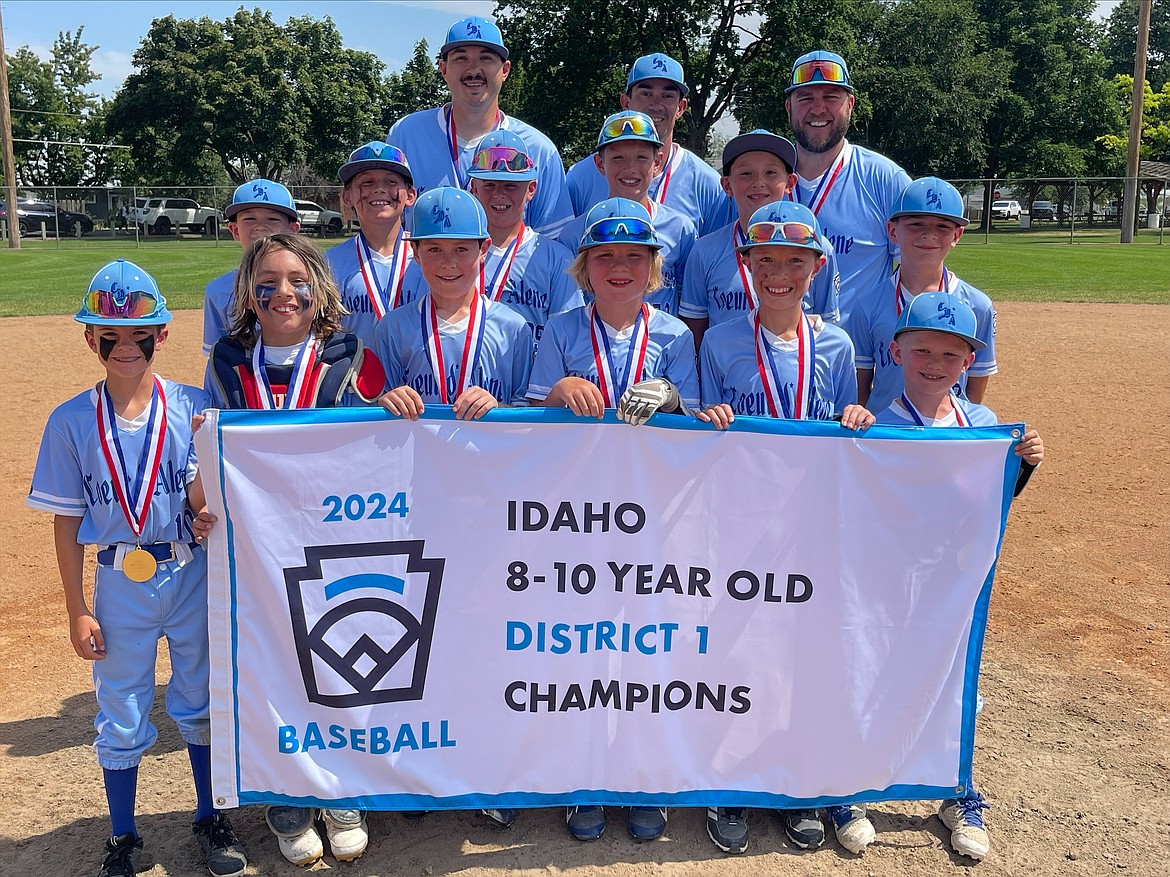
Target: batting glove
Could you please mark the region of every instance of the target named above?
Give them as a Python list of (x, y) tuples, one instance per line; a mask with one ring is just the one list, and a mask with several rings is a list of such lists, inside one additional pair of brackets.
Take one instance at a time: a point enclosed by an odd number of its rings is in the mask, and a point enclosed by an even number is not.
[(657, 411), (672, 412), (680, 408), (680, 399), (677, 389), (667, 380), (661, 378), (644, 380), (633, 385), (622, 395), (617, 407), (617, 417), (633, 425), (642, 425)]

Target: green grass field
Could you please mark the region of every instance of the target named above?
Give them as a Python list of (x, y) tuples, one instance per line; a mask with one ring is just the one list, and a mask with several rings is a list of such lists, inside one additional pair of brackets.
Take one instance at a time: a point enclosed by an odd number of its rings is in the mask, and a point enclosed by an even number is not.
[[(1157, 232), (1142, 230), (1133, 246), (1117, 244), (1117, 232), (1077, 232), (1076, 242), (1069, 245), (1067, 232), (993, 233), (987, 242), (977, 230), (964, 238), (947, 263), (960, 276), (987, 292), (993, 300), (1143, 303), (1170, 304), (1170, 242), (1162, 246)], [(237, 265), (241, 252), (233, 241), (195, 240), (145, 240), (137, 247), (133, 239), (25, 241), (21, 251), (0, 250), (0, 316), (74, 313), (90, 277), (106, 262), (119, 256), (135, 261), (154, 275), (173, 309), (199, 308), (207, 281)], [(335, 245), (339, 239), (313, 240), (322, 249)]]

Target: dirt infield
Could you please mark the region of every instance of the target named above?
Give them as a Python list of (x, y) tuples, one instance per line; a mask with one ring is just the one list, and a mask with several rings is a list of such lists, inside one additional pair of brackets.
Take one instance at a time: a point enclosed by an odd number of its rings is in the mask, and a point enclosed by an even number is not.
[[(978, 875), (1164, 875), (1170, 868), (1170, 325), (1170, 308), (1152, 306), (1003, 304), (999, 314), (1001, 375), (991, 381), (988, 401), (1003, 420), (1025, 419), (1043, 435), (1050, 456), (1012, 511), (994, 592), (981, 689), (988, 702), (979, 722), (975, 780), (991, 802), (992, 851)], [(51, 407), (99, 379), (102, 371), (72, 320), (59, 318), (0, 319), (0, 348), (14, 354), (0, 443), (0, 527), (0, 785), (5, 799), (0, 834), (0, 874), (33, 877), (96, 873), (108, 825), (100, 771), (90, 751), (94, 705), (89, 671), (69, 645), (48, 516), (23, 507), (41, 431)], [(328, 859), (314, 869), (354, 875), (502, 875), (506, 872), (621, 877), (640, 875), (932, 875), (961, 872), (970, 863), (951, 854), (930, 802), (871, 806), (879, 841), (855, 858), (830, 841), (819, 852), (799, 852), (787, 844), (773, 815), (752, 811), (752, 843), (745, 857), (727, 858), (708, 843), (700, 810), (673, 810), (666, 839), (639, 846), (628, 840), (616, 816), (605, 839), (585, 846), (568, 838), (559, 809), (525, 811), (511, 831), (492, 830), (474, 813), (437, 813), (410, 823), (398, 814), (373, 814), (370, 851), (354, 864), (340, 866)], [(205, 874), (189, 829), (194, 796), (182, 741), (155, 702), (160, 741), (142, 764), (138, 819), (154, 877)], [(202, 383), (199, 314), (182, 312), (159, 359), (158, 372), (174, 379)], [(252, 861), (248, 874), (304, 874), (281, 859), (256, 807), (233, 816)]]

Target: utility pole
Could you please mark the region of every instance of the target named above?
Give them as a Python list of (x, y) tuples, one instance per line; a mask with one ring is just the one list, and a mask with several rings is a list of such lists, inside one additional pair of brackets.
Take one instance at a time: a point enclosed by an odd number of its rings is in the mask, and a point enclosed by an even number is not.
[(1126, 176), (1121, 218), (1121, 243), (1133, 243), (1137, 212), (1138, 180), (1140, 164), (1140, 150), (1143, 114), (1145, 77), (1152, 4), (1152, 0), (1139, 0), (1139, 15), (1128, 146)]
[(3, 40), (2, 12), (0, 14), (0, 138), (3, 154), (3, 169), (6, 186), (6, 218), (8, 242), (9, 249), (20, 249), (20, 234), (17, 216), (16, 183), (7, 67), (7, 63)]

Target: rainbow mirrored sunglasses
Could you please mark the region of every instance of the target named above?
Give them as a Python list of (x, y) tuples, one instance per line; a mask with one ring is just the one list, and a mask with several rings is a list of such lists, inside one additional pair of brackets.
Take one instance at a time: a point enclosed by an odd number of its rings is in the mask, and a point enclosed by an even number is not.
[(480, 150), (475, 154), (472, 164), (474, 170), (495, 172), (504, 171), (521, 173), (534, 169), (535, 165), (527, 154), (510, 146), (491, 146)]
[[(271, 301), (279, 289), (277, 285), (259, 284), (254, 287), (254, 296), (258, 307), (266, 311), (269, 309)], [(313, 287), (311, 283), (295, 283), (290, 286), (306, 308), (312, 305), (313, 299)]]
[(160, 299), (150, 292), (136, 290), (117, 295), (109, 290), (95, 290), (86, 294), (85, 307), (92, 315), (108, 319), (120, 318), (125, 319), (138, 319), (153, 316), (160, 309)]
[(851, 89), (851, 84), (847, 70), (841, 62), (823, 59), (814, 59), (801, 63), (793, 68), (791, 79), (791, 87), (817, 83), (834, 84)]
[(779, 243), (806, 246), (813, 244), (819, 245), (819, 239), (816, 231), (809, 225), (797, 222), (759, 222), (749, 226), (746, 237), (749, 244)]
[(349, 156), (348, 163), (363, 161), (377, 161), (392, 162), (408, 166), (406, 154), (398, 147), (388, 144), (376, 145), (366, 144), (353, 151)]
[(648, 138), (658, 142), (658, 136), (652, 121), (647, 117), (639, 116), (621, 116), (608, 120), (602, 128), (601, 137), (605, 140), (611, 140), (623, 136), (632, 136)]
[(658, 243), (652, 224), (638, 218), (622, 217), (608, 217), (592, 224), (585, 232), (584, 240), (593, 243), (632, 243), (652, 245)]

